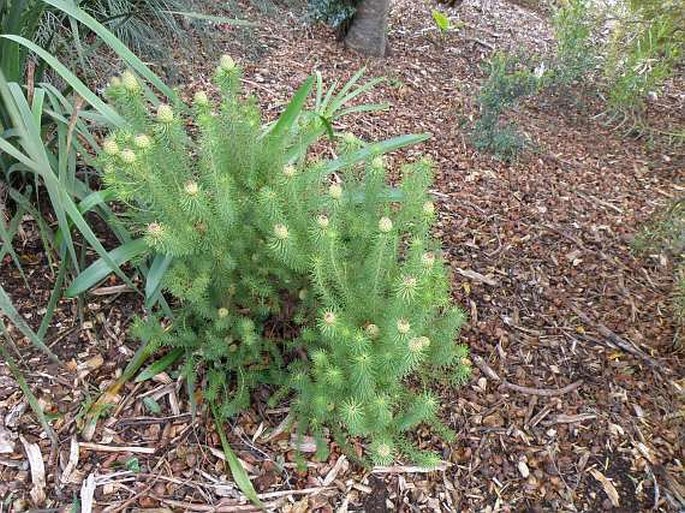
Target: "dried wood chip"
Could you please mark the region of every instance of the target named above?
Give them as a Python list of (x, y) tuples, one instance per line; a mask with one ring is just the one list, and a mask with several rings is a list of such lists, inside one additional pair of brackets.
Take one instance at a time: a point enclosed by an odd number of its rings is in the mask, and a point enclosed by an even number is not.
[(620, 504), (619, 499), (619, 495), (617, 491), (612, 482), (597, 469), (590, 469), (589, 471), (592, 476), (601, 484), (606, 494), (614, 507), (619, 507)]
[(30, 496), (36, 505), (42, 505), (46, 499), (45, 490), (46, 484), (45, 471), (45, 467), (41, 451), (39, 445), (28, 442), (23, 436), (20, 436), (20, 440), (24, 447), (29, 462), (32, 482), (33, 486), (30, 492)]
[(443, 462), (436, 466), (437, 467), (428, 468), (416, 466), (405, 465), (383, 466), (377, 466), (373, 468), (372, 473), (377, 474), (413, 473), (429, 473), (441, 471), (445, 471), (448, 467), (447, 463)]
[(81, 513), (92, 513), (93, 509), (95, 488), (96, 490), (95, 474), (91, 473), (84, 481), (81, 488)]
[(332, 469), (328, 473), (325, 477), (322, 482), (322, 486), (329, 486), (337, 478), (339, 474), (344, 474), (347, 470), (349, 468), (349, 464), (345, 455), (341, 455), (337, 460)]
[(12, 407), (8, 414), (4, 417), (4, 423), (7, 428), (13, 428), (17, 427), (20, 417), (24, 414), (29, 404), (25, 401), (21, 401)]
[(497, 374), (485, 361), (483, 358), (476, 354), (472, 354), (471, 359), (476, 366), (482, 371), (484, 375), (492, 380), (497, 382), (501, 381), (500, 377)]
[(15, 443), (12, 439), (12, 433), (4, 428), (5, 427), (0, 426), (0, 454), (9, 454), (14, 452), (15, 447)]
[(79, 444), (75, 435), (73, 435), (71, 439), (69, 458), (67, 463), (60, 477), (60, 482), (63, 484), (74, 482), (73, 478), (78, 465), (79, 457)]
[(528, 478), (530, 474), (530, 472), (529, 468), (527, 464), (524, 460), (520, 460), (518, 463), (518, 469), (521, 475), (524, 479)]
[(642, 455), (654, 466), (657, 462), (654, 456), (652, 451), (643, 443), (642, 442), (638, 442), (635, 446)]
[[(79, 377), (84, 377), (87, 373), (91, 371), (96, 370), (101, 367), (104, 363), (104, 358), (98, 354), (82, 363), (78, 365), (77, 370), (80, 371)], [(84, 374), (83, 371), (87, 371)]]

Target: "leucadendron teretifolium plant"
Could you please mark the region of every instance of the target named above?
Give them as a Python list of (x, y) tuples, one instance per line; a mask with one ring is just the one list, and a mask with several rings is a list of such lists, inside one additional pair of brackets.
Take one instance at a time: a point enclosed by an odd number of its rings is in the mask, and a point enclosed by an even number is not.
[(289, 398), (298, 433), (314, 433), (325, 453), (325, 429), (336, 435), (364, 437), (371, 461), (386, 465), (401, 455), (423, 465), (436, 465), (437, 456), (419, 451), (405, 435), (422, 422), (448, 432), (438, 421), (439, 401), (428, 386), (436, 378), (458, 384), (467, 378), (470, 370), (466, 347), (455, 342), (465, 315), (450, 302), (450, 281), (436, 241), (429, 235), (436, 213), (427, 188), (431, 182), (431, 167), (425, 160), (404, 166), (398, 188), (388, 186), (382, 144), (368, 145), (350, 134), (335, 137), (337, 160), (316, 160), (307, 155), (307, 147), (332, 130), (319, 113), (295, 108), (301, 90), (276, 124), (264, 125), (255, 101), (239, 95), (240, 70), (229, 57), (223, 57), (214, 77), (221, 99), (212, 101), (213, 93), (197, 92), (192, 107), (161, 105), (152, 113), (136, 77), (127, 72), (113, 82), (107, 94), (129, 125), (107, 137), (101, 158), (106, 184), (128, 208), (128, 220), (146, 239), (150, 252), (173, 257), (162, 286), (176, 298), (174, 325), (164, 331), (154, 319), (140, 329), (159, 344), (186, 352), (186, 376), (203, 375), (204, 397), (228, 417), (249, 406), (252, 389), (269, 383), (277, 398)]

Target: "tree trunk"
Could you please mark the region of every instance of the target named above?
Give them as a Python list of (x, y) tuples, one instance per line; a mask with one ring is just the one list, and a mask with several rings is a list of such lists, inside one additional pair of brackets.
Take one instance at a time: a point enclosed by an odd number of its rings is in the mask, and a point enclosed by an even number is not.
[(382, 57), (386, 54), (387, 46), (387, 31), (389, 7), (389, 0), (361, 0), (353, 19), (351, 26), (345, 38), (345, 44), (347, 47), (365, 54)]

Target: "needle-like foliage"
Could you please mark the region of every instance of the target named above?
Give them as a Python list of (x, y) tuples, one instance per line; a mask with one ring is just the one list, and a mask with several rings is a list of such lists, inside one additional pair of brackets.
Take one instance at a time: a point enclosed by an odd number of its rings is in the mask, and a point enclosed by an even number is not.
[[(320, 95), (316, 113), (301, 109), (314, 81), (305, 82), (276, 124), (263, 125), (256, 103), (239, 95), (240, 69), (226, 56), (215, 73), (221, 99), (213, 102), (207, 92), (196, 93), (193, 107), (162, 105), (151, 115), (136, 77), (127, 72), (109, 88), (110, 99), (128, 123), (105, 141), (101, 158), (106, 185), (127, 205), (132, 226), (143, 235), (151, 251), (174, 257), (162, 284), (178, 301), (173, 327), (163, 331), (155, 321), (139, 326), (144, 335), (172, 348), (181, 348), (187, 356), (185, 370), (192, 378), (201, 367), (207, 380), (203, 395), (227, 417), (250, 405), (251, 390), (262, 384), (273, 384), (281, 397), (294, 391), (292, 407), (300, 432), (311, 431), (322, 441), (325, 428), (368, 439), (369, 456), (375, 463), (388, 463), (401, 453), (430, 466), (437, 458), (414, 449), (404, 434), (422, 422), (436, 423), (440, 400), (427, 389), (406, 386), (408, 378), (451, 377), (461, 381), (468, 376), (467, 349), (455, 342), (465, 315), (451, 304), (449, 277), (430, 229), (437, 213), (426, 189), (431, 182), (431, 167), (425, 160), (404, 166), (399, 188), (388, 187), (384, 152), (417, 139), (405, 138), (369, 145), (351, 135), (336, 136), (336, 161), (316, 160), (307, 155), (309, 146), (331, 130), (335, 104), (342, 110), (345, 96)], [(358, 91), (347, 84), (342, 90), (351, 98)]]

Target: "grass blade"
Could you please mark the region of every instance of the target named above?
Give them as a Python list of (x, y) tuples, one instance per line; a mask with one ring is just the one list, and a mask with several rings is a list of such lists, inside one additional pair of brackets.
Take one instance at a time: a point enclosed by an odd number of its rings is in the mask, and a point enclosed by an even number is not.
[(350, 154), (331, 161), (323, 169), (322, 174), (329, 174), (344, 168), (388, 152), (419, 143), (426, 140), (430, 137), (429, 134), (414, 134), (408, 135), (400, 136), (377, 143), (371, 144)]
[[(14, 360), (5, 348), (3, 344), (0, 344), (0, 355), (8, 367), (19, 387), (26, 398), (30, 406), (40, 423), (55, 449), (59, 447), (59, 443), (56, 434), (50, 425), (40, 404), (35, 395), (34, 395), (25, 379), (23, 374)], [(0, 319), (0, 329), (5, 337), (9, 339), (9, 335), (4, 324)]]
[(4, 288), (0, 284), (0, 309), (17, 328), (21, 333), (31, 341), (34, 346), (45, 353), (51, 361), (60, 364), (60, 362), (58, 358), (37, 335), (30, 327), (16, 309), (10, 298), (7, 294)]
[(25, 38), (20, 36), (7, 35), (0, 35), (1, 38), (8, 39), (24, 46), (38, 55), (46, 62), (88, 103), (105, 117), (109, 123), (115, 126), (121, 126), (124, 122), (123, 118), (97, 96), (73, 73), (57, 59), (51, 54), (39, 46)]
[(145, 293), (145, 299), (146, 305), (149, 309), (154, 305), (161, 286), (162, 279), (173, 259), (173, 256), (158, 254), (154, 259), (146, 276)]
[(310, 76), (300, 87), (293, 97), (293, 98), (279, 118), (277, 122), (272, 128), (268, 134), (273, 140), (280, 140), (281, 136), (289, 131), (300, 114), (304, 106), (306, 100), (314, 83), (314, 77)]
[(258, 496), (245, 470), (230, 446), (228, 442), (220, 416), (216, 407), (213, 404), (212, 411), (214, 416), (216, 428), (221, 440), (222, 448), (229, 468), (234, 480), (240, 489), (251, 502), (260, 508), (265, 509)]
[(178, 360), (186, 351), (180, 347), (171, 351), (161, 358), (153, 363), (145, 369), (135, 378), (135, 382), (141, 382), (150, 379), (163, 371)]
[[(104, 259), (100, 258), (77, 276), (64, 294), (68, 297), (74, 297), (86, 291), (113, 272), (112, 266)], [(143, 254), (149, 249), (144, 239), (136, 239), (125, 243), (111, 251), (108, 254), (109, 259), (116, 264), (116, 268), (134, 258)]]

